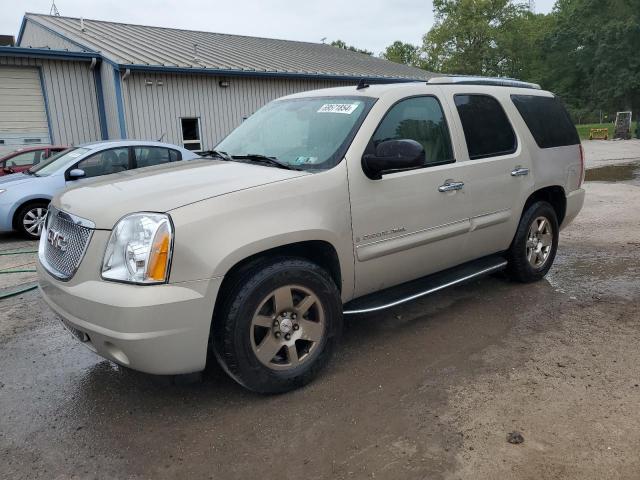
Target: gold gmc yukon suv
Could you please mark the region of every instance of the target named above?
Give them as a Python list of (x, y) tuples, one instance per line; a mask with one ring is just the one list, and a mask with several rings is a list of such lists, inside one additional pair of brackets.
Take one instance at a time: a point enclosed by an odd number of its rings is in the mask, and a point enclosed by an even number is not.
[(558, 98), (533, 84), (501, 79), (450, 77), (415, 83), (332, 88), (288, 96), (269, 103), (246, 120), (202, 160), (175, 163), (116, 174), (67, 190), (52, 200), (39, 248), (39, 279), (42, 295), (67, 328), (92, 351), (118, 364), (152, 374), (178, 374), (202, 371), (208, 360), (216, 359), (228, 374), (245, 387), (258, 392), (281, 392), (306, 384), (324, 368), (337, 344), (344, 316), (385, 309), (502, 268), (514, 281), (529, 282), (543, 278), (555, 260), (559, 231), (575, 218), (583, 204), (584, 161), (577, 132)]

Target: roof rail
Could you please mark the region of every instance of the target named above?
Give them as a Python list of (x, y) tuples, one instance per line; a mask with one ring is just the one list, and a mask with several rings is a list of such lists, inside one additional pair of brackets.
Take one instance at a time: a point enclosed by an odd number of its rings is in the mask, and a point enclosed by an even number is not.
[(487, 85), (513, 87), (522, 88), (541, 89), (540, 85), (535, 83), (526, 82), (510, 78), (473, 76), (445, 76), (441, 77), (436, 77), (432, 78), (427, 81), (428, 84), (450, 84), (473, 85)]

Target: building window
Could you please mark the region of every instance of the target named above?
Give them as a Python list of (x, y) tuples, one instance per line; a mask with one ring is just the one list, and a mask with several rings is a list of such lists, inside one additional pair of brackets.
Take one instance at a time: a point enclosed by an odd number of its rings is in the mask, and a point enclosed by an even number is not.
[(184, 148), (193, 151), (202, 151), (202, 146), (200, 132), (199, 118), (181, 118), (182, 135)]

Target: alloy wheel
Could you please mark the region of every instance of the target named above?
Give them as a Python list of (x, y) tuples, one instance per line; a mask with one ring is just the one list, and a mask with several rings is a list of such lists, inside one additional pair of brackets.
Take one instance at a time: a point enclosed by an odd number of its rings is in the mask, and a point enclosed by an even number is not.
[(38, 237), (41, 235), (46, 217), (47, 212), (47, 208), (43, 207), (35, 207), (28, 210), (25, 214), (22, 221), (25, 231), (30, 235), (34, 237)]
[(526, 257), (532, 267), (536, 269), (542, 268), (549, 258), (553, 244), (553, 230), (550, 222), (546, 217), (540, 216), (535, 219), (531, 224), (528, 232), (526, 244)]
[(252, 319), (250, 335), (253, 352), (262, 364), (273, 370), (286, 370), (295, 368), (311, 359), (325, 336), (325, 313), (319, 298), (310, 290), (302, 286), (288, 285), (279, 288), (273, 291), (261, 302)]

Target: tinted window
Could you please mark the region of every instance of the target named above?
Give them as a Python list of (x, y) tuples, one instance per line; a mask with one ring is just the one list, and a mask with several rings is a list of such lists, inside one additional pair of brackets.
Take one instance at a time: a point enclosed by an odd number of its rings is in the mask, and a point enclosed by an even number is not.
[(166, 148), (156, 147), (148, 146), (150, 147), (136, 147), (135, 149), (136, 165), (138, 168), (167, 163), (176, 160), (176, 152), (174, 150), (170, 150)]
[(125, 147), (107, 150), (102, 151), (80, 161), (75, 168), (83, 170), (87, 178), (121, 172), (129, 169), (129, 149)]
[(410, 139), (419, 142), (425, 148), (425, 166), (444, 163), (453, 161), (451, 142), (448, 129), (441, 106), (437, 99), (433, 97), (417, 97), (404, 100), (391, 107), (378, 127), (372, 139), (372, 150), (380, 143), (387, 140)]
[(528, 95), (512, 95), (511, 98), (533, 136), (539, 148), (547, 148), (579, 144), (580, 142), (577, 132), (566, 110), (557, 98)]
[(516, 137), (509, 121), (500, 103), (495, 98), (485, 95), (454, 95), (455, 102), (462, 124), (470, 159), (477, 159), (513, 153), (516, 149)]
[(178, 161), (182, 159), (181, 157), (181, 153), (176, 150), (169, 149), (170, 160), (171, 162)]

